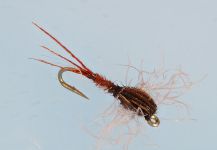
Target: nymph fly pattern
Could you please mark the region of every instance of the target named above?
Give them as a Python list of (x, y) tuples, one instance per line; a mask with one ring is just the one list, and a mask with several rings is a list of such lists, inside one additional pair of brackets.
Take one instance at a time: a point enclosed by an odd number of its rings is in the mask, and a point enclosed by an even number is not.
[(160, 123), (160, 121), (156, 115), (157, 107), (157, 106), (151, 96), (145, 91), (135, 87), (121, 86), (118, 85), (108, 80), (104, 77), (101, 75), (97, 73), (95, 73), (86, 66), (85, 66), (83, 62), (79, 59), (67, 48), (58, 40), (48, 32), (44, 29), (35, 23), (33, 23), (33, 24), (51, 38), (69, 54), (72, 55), (70, 56), (78, 62), (76, 63), (57, 53), (50, 49), (44, 46), (41, 47), (49, 51), (55, 55), (72, 64), (72, 67), (63, 67), (49, 62), (41, 59), (34, 59), (42, 62), (60, 68), (58, 75), (59, 82), (60, 82), (62, 86), (79, 95), (87, 99), (89, 98), (75, 87), (70, 85), (64, 81), (62, 76), (64, 72), (68, 71), (73, 73), (80, 74), (93, 81), (96, 85), (109, 93), (111, 93), (114, 97), (120, 101), (120, 103), (124, 108), (138, 113), (139, 116), (143, 116), (148, 123), (150, 125), (154, 127), (158, 127)]

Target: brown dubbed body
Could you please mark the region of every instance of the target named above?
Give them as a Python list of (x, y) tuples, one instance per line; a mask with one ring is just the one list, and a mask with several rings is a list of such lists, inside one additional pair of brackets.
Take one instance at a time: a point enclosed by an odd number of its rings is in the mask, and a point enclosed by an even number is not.
[(49, 33), (45, 30), (36, 24), (32, 23), (51, 38), (69, 54), (72, 55), (70, 56), (78, 62), (76, 63), (74, 62), (61, 55), (50, 49), (44, 46), (41, 47), (57, 56), (73, 65), (72, 67), (63, 67), (49, 62), (41, 59), (34, 59), (42, 62), (60, 68), (60, 70), (58, 74), (58, 78), (62, 86), (63, 86), (73, 92), (83, 97), (88, 99), (88, 97), (86, 96), (80, 91), (74, 87), (66, 83), (63, 79), (62, 74), (66, 71), (67, 71), (82, 75), (93, 81), (96, 85), (97, 86), (112, 94), (115, 98), (119, 100), (121, 105), (126, 109), (133, 111), (138, 113), (139, 116), (142, 116), (148, 121), (149, 125), (156, 127), (158, 126), (160, 122), (158, 118), (155, 115), (157, 110), (157, 106), (152, 98), (145, 91), (135, 87), (130, 87), (124, 86), (122, 87), (113, 83), (102, 76), (96, 73), (92, 72), (89, 68), (85, 66), (83, 62), (79, 59), (68, 49), (59, 41)]

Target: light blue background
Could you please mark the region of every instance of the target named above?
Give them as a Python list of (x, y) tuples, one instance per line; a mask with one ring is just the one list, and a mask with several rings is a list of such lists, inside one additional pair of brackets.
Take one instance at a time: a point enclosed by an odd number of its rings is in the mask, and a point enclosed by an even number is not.
[[(90, 150), (94, 148), (95, 140), (80, 128), (88, 123), (108, 106), (113, 100), (112, 96), (98, 89), (90, 82), (71, 75), (76, 85), (80, 83), (79, 87), (90, 97), (91, 101), (85, 101), (80, 97), (71, 93), (60, 86), (56, 78), (57, 69), (27, 59), (31, 57), (44, 58), (53, 62), (61, 63), (57, 58), (42, 50), (39, 45), (44, 44), (51, 48), (60, 50), (53, 42), (31, 24), (32, 20), (43, 26), (60, 39), (70, 48), (75, 48), (74, 53), (79, 57), (92, 69), (107, 76), (110, 80), (124, 82), (125, 69), (116, 64), (128, 64), (128, 56), (135, 66), (139, 67), (140, 61), (144, 59), (144, 68), (150, 71), (161, 64), (162, 52), (164, 56), (166, 68), (173, 68), (179, 65), (195, 80), (199, 79), (207, 73), (207, 77), (183, 97), (191, 108), (191, 117), (198, 121), (187, 121), (179, 122), (163, 121), (158, 129), (148, 128), (148, 134), (159, 147), (155, 148), (147, 146), (142, 143), (132, 145), (128, 148), (139, 150), (146, 149), (189, 150), (196, 149), (200, 150), (209, 149), (217, 149), (217, 121), (216, 117), (217, 113), (217, 73), (216, 69), (217, 61), (217, 2), (213, 0), (184, 0), (180, 1), (168, 0), (68, 0), (57, 1), (45, 0), (0, 0), (0, 71), (0, 150), (7, 150), (74, 150)], [(59, 52), (65, 55), (63, 51)]]

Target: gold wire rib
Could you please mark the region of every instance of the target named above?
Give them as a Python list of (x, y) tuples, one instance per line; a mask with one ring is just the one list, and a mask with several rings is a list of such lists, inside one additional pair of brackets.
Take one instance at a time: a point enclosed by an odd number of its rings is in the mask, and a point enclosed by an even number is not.
[(61, 68), (58, 73), (58, 79), (62, 86), (71, 91), (81, 96), (81, 97), (85, 97), (83, 98), (90, 99), (88, 97), (79, 90), (73, 86), (70, 85), (64, 81), (62, 76), (64, 72), (68, 71), (73, 72), (73, 70), (77, 70), (78, 69), (74, 69), (69, 67), (63, 67), (65, 68)]

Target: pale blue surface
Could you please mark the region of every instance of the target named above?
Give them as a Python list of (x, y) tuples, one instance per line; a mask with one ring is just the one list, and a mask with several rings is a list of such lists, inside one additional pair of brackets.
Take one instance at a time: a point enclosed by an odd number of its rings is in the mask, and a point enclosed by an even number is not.
[[(99, 114), (113, 100), (112, 96), (105, 94), (96, 88), (89, 82), (73, 76), (74, 80), (92, 100), (88, 102), (69, 92), (60, 86), (56, 78), (57, 69), (26, 59), (30, 57), (45, 58), (54, 62), (61, 63), (57, 59), (41, 49), (39, 45), (44, 44), (55, 49), (59, 48), (52, 41), (34, 27), (30, 22), (34, 21), (43, 26), (65, 43), (68, 47), (76, 49), (75, 53), (94, 71), (105, 74), (110, 80), (124, 81), (125, 72), (123, 68), (115, 64), (127, 64), (128, 55), (135, 66), (139, 66), (141, 60), (144, 59), (145, 69), (151, 70), (160, 64), (160, 60), (162, 56), (162, 50), (165, 57), (166, 68), (173, 68), (179, 65), (196, 80), (207, 74), (207, 78), (192, 88), (184, 97), (191, 106), (191, 116), (198, 121), (186, 121), (179, 123), (167, 121), (163, 121), (158, 129), (147, 128), (148, 134), (159, 147), (157, 148), (147, 147), (147, 149), (175, 150), (192, 150), (217, 149), (217, 121), (216, 117), (217, 113), (217, 73), (216, 69), (217, 61), (217, 2), (213, 0), (184, 0), (180, 1), (164, 0), (111, 0), (107, 1), (95, 0), (65, 0), (61, 1), (43, 0), (18, 0), (8, 1), (0, 0), (0, 16), (1, 20), (0, 27), (0, 66), (1, 70), (0, 83), (0, 150), (35, 150), (39, 149), (46, 150), (89, 150), (93, 149), (95, 140), (82, 130), (81, 127)], [(129, 148), (142, 150), (144, 145), (138, 144)]]

